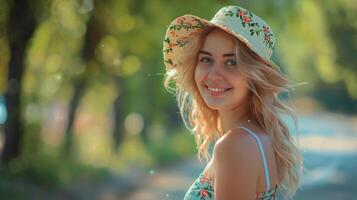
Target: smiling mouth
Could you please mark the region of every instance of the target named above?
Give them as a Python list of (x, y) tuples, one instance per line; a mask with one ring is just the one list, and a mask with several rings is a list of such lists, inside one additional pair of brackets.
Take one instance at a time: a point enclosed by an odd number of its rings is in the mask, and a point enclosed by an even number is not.
[(225, 93), (226, 92), (232, 89), (233, 88), (226, 88), (214, 87), (210, 87), (206, 85), (205, 86), (205, 87), (212, 96), (218, 96)]

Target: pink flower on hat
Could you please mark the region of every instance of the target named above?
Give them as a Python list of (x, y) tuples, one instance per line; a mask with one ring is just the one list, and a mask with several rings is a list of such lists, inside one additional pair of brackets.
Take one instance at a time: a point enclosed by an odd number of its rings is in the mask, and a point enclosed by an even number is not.
[(246, 16), (245, 17), (244, 15), (243, 20), (245, 23), (250, 23), (252, 20), (250, 17)]
[(265, 38), (266, 42), (270, 42), (270, 37), (269, 36), (265, 36)]
[(263, 32), (267, 34), (270, 32), (269, 27), (267, 26), (263, 26)]
[(184, 22), (185, 18), (183, 17), (178, 19), (177, 18), (177, 23), (180, 24), (182, 24)]
[(269, 48), (273, 48), (273, 41), (271, 41), (271, 36), (273, 35), (270, 31), (269, 27), (267, 26), (263, 26), (264, 38), (264, 42)]
[(242, 16), (246, 15), (247, 12), (242, 10), (239, 10), (237, 14), (238, 16)]
[(171, 43), (169, 45), (170, 48), (177, 46), (177, 44)]

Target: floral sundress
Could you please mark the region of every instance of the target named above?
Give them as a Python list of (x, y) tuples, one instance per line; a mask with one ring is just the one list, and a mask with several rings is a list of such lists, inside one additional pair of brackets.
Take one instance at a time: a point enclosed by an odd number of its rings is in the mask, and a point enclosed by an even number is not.
[[(201, 173), (199, 176), (191, 186), (188, 190), (185, 195), (184, 200), (214, 200), (214, 191), (213, 187), (212, 180), (207, 178)], [(275, 194), (277, 189), (277, 185), (269, 190), (264, 192), (256, 193), (256, 200), (275, 200)]]

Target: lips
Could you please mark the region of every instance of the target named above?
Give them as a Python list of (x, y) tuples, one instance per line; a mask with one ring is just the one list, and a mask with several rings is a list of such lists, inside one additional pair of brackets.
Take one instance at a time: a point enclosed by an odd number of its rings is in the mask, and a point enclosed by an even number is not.
[(205, 87), (210, 95), (213, 96), (219, 96), (224, 94), (233, 88), (227, 87), (215, 86), (211, 86), (205, 85)]

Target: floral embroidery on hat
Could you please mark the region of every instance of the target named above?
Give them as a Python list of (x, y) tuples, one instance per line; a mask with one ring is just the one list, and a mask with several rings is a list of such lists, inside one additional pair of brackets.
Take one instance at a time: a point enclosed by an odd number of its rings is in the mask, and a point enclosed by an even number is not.
[(256, 34), (258, 36), (261, 31), (262, 31), (258, 22), (254, 21), (253, 20), (253, 14), (250, 12), (246, 10), (237, 8), (237, 12), (235, 14), (233, 11), (229, 10), (224, 10), (223, 12), (225, 16), (227, 16), (234, 17), (234, 16), (239, 18), (241, 22), (243, 27), (246, 27), (246, 24), (250, 29), (250, 34), (252, 35)]
[(181, 39), (177, 39), (175, 43), (171, 43), (170, 40), (170, 38), (166, 38), (164, 41), (167, 43), (167, 47), (169, 47), (162, 51), (168, 53), (168, 52), (172, 52), (172, 48), (176, 46), (177, 46), (181, 47), (185, 45), (187, 41), (185, 41)]
[(271, 39), (271, 38), (273, 35), (268, 26), (263, 26), (263, 28), (262, 29), (258, 22), (258, 21), (253, 20), (253, 15), (254, 14), (247, 10), (239, 8), (237, 8), (235, 13), (231, 10), (222, 10), (222, 14), (225, 16), (235, 17), (239, 18), (241, 22), (243, 27), (246, 28), (247, 25), (250, 28), (249, 31), (251, 35), (255, 35), (259, 36), (260, 32), (264, 31), (264, 42), (266, 45), (268, 47), (272, 49), (273, 49), (273, 42)]
[[(198, 19), (194, 18), (187, 19), (186, 17), (183, 17), (179, 18), (175, 21), (168, 27), (169, 35), (164, 39), (165, 47), (163, 51), (165, 53), (169, 53), (173, 51), (173, 48), (178, 47), (182, 47), (186, 45), (188, 41), (186, 40), (194, 33), (200, 30), (207, 28), (207, 24), (202, 22)], [(174, 67), (178, 66), (177, 65), (176, 63), (173, 63), (172, 59), (166, 59), (164, 62)], [(189, 34), (182, 34), (182, 31), (185, 31)], [(184, 35), (186, 36), (181, 36)]]
[(252, 35), (256, 34), (258, 37), (259, 33), (263, 30), (261, 30), (259, 25), (258, 22), (254, 21), (253, 20), (253, 14), (250, 12), (249, 11), (237, 8), (237, 11), (236, 16), (240, 18), (242, 22), (243, 27), (247, 26), (245, 25), (247, 24), (250, 29), (250, 34)]
[(273, 35), (270, 30), (268, 26), (263, 26), (264, 37), (264, 41), (266, 45), (270, 48), (273, 48), (273, 43), (271, 39), (271, 38)]

